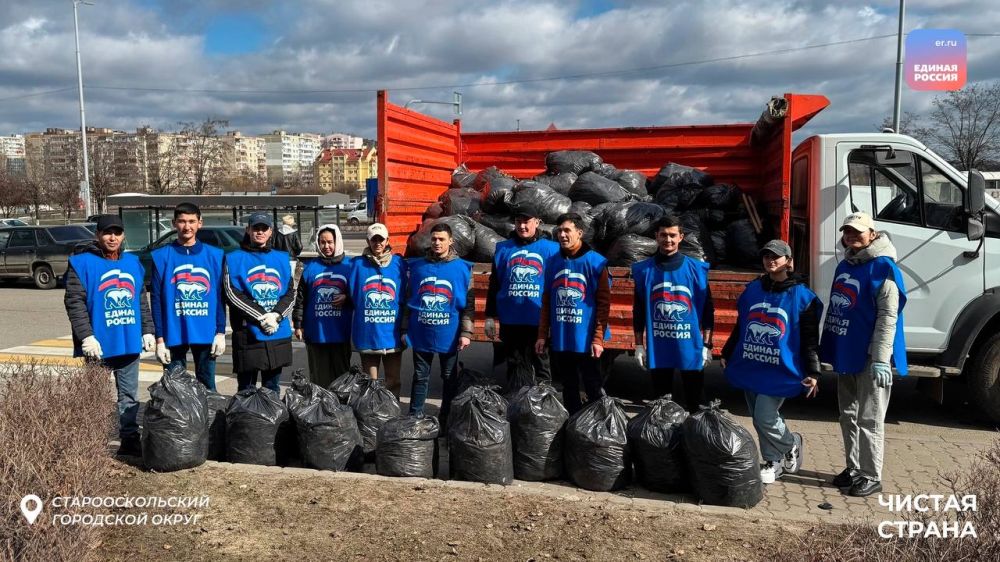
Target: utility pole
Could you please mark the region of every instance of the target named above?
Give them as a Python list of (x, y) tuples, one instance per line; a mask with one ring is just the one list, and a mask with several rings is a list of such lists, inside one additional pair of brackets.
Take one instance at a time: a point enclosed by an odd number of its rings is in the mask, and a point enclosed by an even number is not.
[(893, 118), (893, 131), (900, 134), (901, 106), (901, 93), (903, 70), (903, 48), (905, 0), (900, 0), (898, 23), (896, 69), (894, 99)]
[(92, 210), (90, 186), (89, 181), (89, 164), (87, 148), (86, 127), (82, 74), (79, 34), (78, 15), (78, 4), (94, 5), (93, 3), (82, 0), (73, 0), (76, 53), (78, 80), (81, 136), (83, 149), (83, 178), (80, 184), (80, 196), (84, 203), (86, 216), (88, 217), (93, 214)]

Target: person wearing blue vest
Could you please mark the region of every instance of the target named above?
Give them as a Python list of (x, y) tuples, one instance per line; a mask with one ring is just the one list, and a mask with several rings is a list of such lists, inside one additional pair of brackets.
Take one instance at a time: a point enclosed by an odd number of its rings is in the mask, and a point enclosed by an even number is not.
[(581, 216), (575, 213), (566, 213), (557, 218), (556, 236), (561, 250), (546, 267), (543, 298), (535, 351), (542, 355), (550, 344), (553, 374), (562, 381), (564, 406), (571, 415), (582, 408), (580, 393), (581, 380), (589, 403), (602, 397), (604, 393), (599, 361), (604, 349), (604, 342), (608, 334), (611, 296), (607, 260), (583, 242), (584, 224)]
[(770, 240), (760, 251), (765, 274), (749, 283), (737, 301), (737, 321), (723, 348), (722, 363), (729, 384), (743, 391), (758, 437), (763, 464), (759, 470), (763, 484), (771, 484), (784, 473), (797, 473), (803, 462), (803, 442), (801, 434), (790, 432), (779, 410), (785, 400), (805, 393), (807, 398), (817, 395), (820, 370), (818, 354), (819, 322), (823, 307), (821, 301), (807, 285), (804, 276), (795, 275), (791, 247), (782, 240)]
[(863, 497), (882, 491), (881, 482), (884, 446), (884, 422), (890, 397), (894, 366), (901, 377), (908, 374), (902, 310), (906, 302), (906, 292), (901, 273), (896, 264), (896, 251), (887, 236), (876, 231), (872, 217), (864, 212), (856, 212), (847, 216), (841, 228), (841, 243), (846, 249), (846, 255), (836, 268), (821, 338), (821, 360), (832, 365), (838, 375), (838, 397), (841, 427), (845, 448), (846, 468), (832, 480), (835, 486), (848, 489), (848, 495)]
[(402, 355), (405, 345), (402, 335), (402, 314), (403, 298), (406, 288), (406, 262), (401, 256), (392, 253), (387, 226), (375, 222), (367, 228), (367, 246), (360, 257), (354, 259), (349, 282), (351, 300), (355, 310), (352, 326), (352, 339), (354, 347), (360, 354), (363, 369), (371, 379), (377, 379), (380, 363), (384, 369), (385, 385), (398, 399), (401, 388), (400, 374)]
[(175, 241), (152, 252), (151, 290), (150, 295), (152, 315), (157, 337), (156, 356), (165, 366), (165, 372), (177, 367), (186, 370), (186, 355), (190, 349), (194, 362), (197, 379), (209, 390), (216, 390), (215, 378), (216, 358), (225, 352), (226, 313), (221, 289), (223, 253), (221, 249), (198, 241), (197, 234), (203, 224), (200, 208), (191, 203), (181, 203), (175, 207), (173, 225), (178, 234)]
[(353, 320), (353, 308), (348, 297), (350, 291), (348, 283), (351, 275), (352, 260), (345, 256), (340, 229), (336, 224), (325, 224), (319, 227), (314, 243), (318, 256), (305, 264), (300, 280), (292, 318), (296, 338), (305, 341), (309, 368), (309, 377), (312, 382), (325, 388), (337, 377), (349, 371), (352, 350), (351, 345), (351, 324)]
[(271, 214), (257, 211), (248, 216), (247, 227), (240, 248), (226, 255), (223, 267), (223, 287), (230, 309), (230, 321), (232, 333), (234, 371), (237, 375), (238, 391), (254, 387), (259, 374), (263, 386), (275, 392), (280, 392), (279, 382), (282, 368), (292, 363), (291, 328), (289, 320), (296, 296), (295, 278), (291, 273), (288, 253), (272, 249), (273, 220)]
[(438, 356), (443, 384), (442, 401), (438, 416), (441, 427), (446, 427), (451, 403), (457, 389), (457, 377), (454, 373), (458, 352), (470, 346), (473, 328), (474, 299), (472, 291), (472, 264), (459, 258), (452, 246), (452, 232), (449, 225), (441, 223), (433, 226), (430, 231), (431, 243), (425, 257), (408, 260), (408, 277), (404, 312), (403, 333), (413, 350), (414, 374), (412, 381), (409, 415), (423, 416), (433, 359)]
[(99, 364), (111, 370), (116, 381), (120, 444), (118, 455), (141, 455), (141, 445), (137, 420), (139, 359), (142, 352), (152, 351), (155, 346), (154, 327), (145, 291), (143, 266), (135, 255), (123, 252), (124, 226), (119, 215), (100, 215), (96, 222), (96, 241), (87, 245), (78, 247), (70, 258), (65, 279), (64, 305), (71, 325), (75, 357), (85, 357), (86, 361)]
[(709, 263), (679, 253), (680, 244), (684, 237), (683, 228), (677, 216), (668, 215), (656, 223), (657, 254), (632, 266), (632, 276), (635, 284), (633, 304), (633, 327), (636, 348), (635, 356), (641, 368), (648, 366), (656, 394), (662, 396), (672, 392), (673, 373), (679, 369), (684, 389), (685, 403), (691, 413), (696, 412), (702, 400), (704, 369), (712, 359), (712, 334), (714, 327), (714, 306), (708, 280)]
[(489, 279), (486, 303), (485, 335), (492, 340), (498, 336), (503, 345), (507, 363), (506, 371), (508, 384), (515, 380), (551, 381), (548, 355), (534, 353), (534, 348), (541, 312), (543, 284), (546, 265), (559, 251), (558, 244), (541, 236), (539, 218), (521, 209), (515, 217), (514, 230), (508, 240), (498, 243)]

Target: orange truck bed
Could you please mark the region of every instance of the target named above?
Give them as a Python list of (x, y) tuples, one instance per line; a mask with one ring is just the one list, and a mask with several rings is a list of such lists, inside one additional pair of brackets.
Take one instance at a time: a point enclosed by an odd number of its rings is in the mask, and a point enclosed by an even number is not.
[[(651, 177), (666, 163), (673, 162), (706, 170), (718, 183), (734, 183), (755, 199), (764, 220), (773, 223), (783, 239), (788, 240), (790, 225), (790, 180), (792, 133), (830, 103), (821, 95), (786, 94), (787, 110), (765, 136), (752, 136), (753, 122), (735, 124), (502, 132), (462, 132), (460, 120), (450, 123), (389, 103), (386, 90), (377, 94), (377, 124), (379, 191), (375, 206), (377, 219), (388, 226), (394, 251), (405, 252), (407, 238), (420, 226), (422, 214), (450, 185), (452, 171), (463, 162), (473, 173), (494, 165), (517, 178), (529, 178), (544, 171), (545, 154), (559, 150), (591, 150), (618, 168), (637, 170)], [(744, 285), (758, 274), (754, 271), (711, 270), (709, 277), (716, 307), (715, 349), (720, 349), (736, 318), (735, 303)], [(607, 349), (630, 350), (634, 348), (631, 316), (633, 287), (628, 268), (612, 268), (611, 338)], [(476, 266), (474, 277), (476, 300), (476, 341), (488, 341), (482, 330), (489, 266)]]

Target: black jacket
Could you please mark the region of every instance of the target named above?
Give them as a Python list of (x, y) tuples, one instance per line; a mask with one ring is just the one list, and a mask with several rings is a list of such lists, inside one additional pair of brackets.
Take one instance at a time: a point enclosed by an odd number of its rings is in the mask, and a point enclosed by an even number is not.
[(287, 252), (293, 258), (297, 258), (300, 254), (303, 248), (297, 231), (293, 231), (286, 233), (282, 233), (280, 227), (273, 235), (273, 248)]
[[(88, 295), (71, 263), (65, 276), (65, 284), (64, 303), (71, 326), (74, 348), (79, 351), (82, 340), (94, 334), (87, 305)], [(140, 285), (139, 301), (140, 305), (140, 320), (143, 334), (154, 334), (155, 330), (144, 281)], [(76, 246), (73, 254), (91, 253), (100, 257), (106, 257), (96, 241)]]
[[(800, 332), (800, 349), (807, 376), (818, 377), (821, 371), (820, 361), (818, 356), (820, 328), (819, 298), (817, 298), (804, 310), (800, 312), (799, 322)], [(765, 274), (760, 277), (763, 289), (768, 292), (783, 292), (798, 284), (806, 284), (806, 279), (803, 275), (794, 274), (784, 281), (779, 283), (772, 281), (770, 277)], [(721, 357), (729, 361), (739, 338), (738, 331), (739, 321), (734, 326), (723, 348)]]
[[(297, 292), (297, 283), (293, 272), (290, 289), (278, 301), (272, 310), (265, 310), (249, 295), (232, 286), (228, 270), (228, 263), (224, 261), (223, 270), (223, 288), (226, 299), (229, 304), (230, 322), (233, 331), (232, 338), (233, 363), (235, 373), (272, 370), (292, 364), (292, 353), (291, 338), (263, 341), (257, 340), (249, 328), (254, 325), (260, 326), (258, 318), (267, 312), (277, 312), (283, 319), (290, 315), (294, 306)], [(272, 250), (271, 246), (257, 247), (252, 245), (248, 235), (244, 235), (241, 247), (246, 252), (268, 252)]]

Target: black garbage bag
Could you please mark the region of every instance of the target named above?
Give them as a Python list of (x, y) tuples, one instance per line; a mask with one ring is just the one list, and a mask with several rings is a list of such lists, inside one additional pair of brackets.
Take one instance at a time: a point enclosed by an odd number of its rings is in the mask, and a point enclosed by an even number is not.
[(632, 198), (632, 194), (615, 181), (611, 180), (593, 172), (586, 172), (579, 176), (569, 192), (569, 197), (574, 201), (583, 201), (595, 205), (610, 202), (619, 202), (626, 201)]
[(726, 241), (726, 230), (720, 231), (711, 231), (711, 241), (716, 258), (719, 263), (729, 263)]
[(600, 399), (592, 402), (572, 416), (566, 423), (565, 435), (564, 466), (571, 481), (583, 488), (595, 491), (610, 491), (619, 489), (627, 485), (630, 479), (631, 462), (626, 433), (627, 419), (620, 400), (605, 395)]
[(703, 208), (701, 209), (693, 209), (688, 212), (693, 212), (698, 214), (705, 226), (706, 226), (710, 229), (719, 229), (724, 230), (730, 221), (725, 210)]
[(502, 237), (506, 238), (510, 235), (514, 228), (514, 221), (510, 215), (492, 215), (480, 213), (473, 218), (476, 222), (491, 229)]
[(600, 156), (592, 152), (586, 151), (565, 150), (548, 153), (546, 156), (546, 171), (550, 174), (573, 173), (579, 175), (601, 165), (604, 161)]
[(524, 181), (517, 184), (514, 189), (512, 201), (510, 206), (512, 215), (523, 213), (540, 218), (544, 222), (553, 222), (561, 215), (567, 212), (572, 202), (569, 198), (557, 192), (547, 185), (532, 181)]
[(628, 211), (637, 203), (629, 201), (621, 203), (608, 203), (594, 206), (591, 211), (594, 217), (592, 222), (593, 238), (600, 247), (604, 248), (629, 232), (629, 225), (627, 219)]
[(608, 261), (608, 266), (619, 267), (626, 267), (652, 256), (657, 252), (657, 244), (655, 240), (634, 234), (626, 234), (615, 239), (604, 253)]
[(477, 178), (477, 174), (471, 172), (464, 163), (453, 171), (452, 174), (450, 187), (453, 189), (461, 189), (474, 188)]
[(480, 206), (482, 212), (489, 214), (510, 214), (513, 197), (513, 189), (516, 184), (513, 180), (503, 183), (497, 182), (488, 192), (484, 193)]
[(511, 425), (511, 435), (513, 447), (513, 462), (514, 474), (517, 479), (531, 481), (539, 481), (561, 478), (563, 471), (563, 454), (564, 426), (569, 416), (560, 400), (558, 391), (549, 384), (542, 383), (538, 385), (521, 387), (511, 399), (507, 412), (507, 417)]
[(480, 192), (473, 189), (449, 189), (439, 197), (445, 215), (451, 216), (455, 215), (470, 216), (479, 211), (482, 196)]
[(376, 472), (382, 476), (434, 478), (437, 473), (439, 452), (437, 439), (441, 429), (438, 420), (434, 416), (416, 417), (410, 416), (389, 420), (378, 430), (376, 453)]
[(531, 180), (547, 185), (560, 194), (568, 196), (570, 190), (573, 184), (578, 178), (577, 174), (569, 172), (551, 175), (549, 174), (541, 174), (536, 176)]
[(681, 187), (665, 187), (657, 192), (654, 198), (654, 201), (664, 207), (667, 212), (675, 214), (680, 214), (695, 206), (695, 203), (702, 188), (695, 186), (683, 186)]
[(447, 216), (442, 218), (424, 221), (418, 231), (414, 233), (408, 245), (408, 251), (411, 256), (424, 256), (430, 247), (430, 231), (433, 226), (440, 223), (448, 224), (452, 231), (453, 247), (460, 257), (464, 257), (470, 253), (475, 246), (474, 220), (465, 216)]
[(616, 182), (638, 199), (648, 196), (648, 192), (646, 186), (647, 182), (647, 178), (643, 173), (633, 170), (620, 170), (609, 164), (605, 163), (600, 167), (592, 171)]
[(435, 202), (427, 208), (427, 209), (423, 214), (421, 220), (435, 219), (440, 217), (444, 215), (444, 211), (443, 206), (441, 202)]
[(589, 203), (582, 201), (576, 201), (571, 203), (568, 213), (574, 213), (580, 215), (586, 224), (591, 224), (593, 217), (591, 213), (594, 207)]
[(555, 230), (557, 226), (553, 224), (547, 224), (543, 223), (538, 226), (538, 232), (540, 232), (542, 237), (555, 241), (556, 241)]
[(726, 229), (725, 242), (726, 240), (728, 262), (734, 265), (760, 266), (759, 247), (756, 233), (749, 219), (741, 219), (731, 223)]
[(684, 234), (684, 238), (680, 244), (679, 251), (685, 255), (711, 263), (716, 263), (714, 252), (714, 248), (709, 240), (710, 232), (702, 221), (698, 213), (692, 212), (688, 212), (680, 216)]
[(537, 383), (534, 372), (522, 369), (517, 369), (513, 375), (508, 378), (504, 387), (504, 396), (510, 398), (520, 390), (525, 387), (533, 386)]
[(708, 406), (684, 420), (682, 431), (685, 454), (694, 491), (704, 503), (726, 506), (751, 508), (764, 497), (758, 461), (758, 449), (751, 434), (719, 409), (720, 401), (715, 400)]
[(458, 392), (452, 401), (451, 407), (453, 412), (465, 409), (474, 401), (484, 408), (502, 416), (506, 416), (508, 405), (508, 401), (496, 391), (501, 387), (493, 385), (473, 385), (465, 388)]
[(636, 202), (628, 206), (625, 214), (626, 232), (648, 237), (655, 237), (656, 223), (667, 215), (666, 211), (660, 204), (645, 202)]
[(449, 454), (449, 470), (451, 479), (508, 485), (513, 482), (513, 461), (510, 425), (505, 418), (505, 413), (497, 413), (491, 404), (483, 402), (479, 397), (474, 397), (463, 407), (457, 409), (454, 405), (449, 418), (448, 436)]
[(648, 490), (667, 493), (679, 493), (690, 489), (687, 473), (686, 461), (683, 450), (683, 437), (682, 424), (689, 414), (684, 408), (672, 401), (670, 394), (653, 401), (627, 424), (627, 436), (634, 464), (636, 480)]
[(490, 166), (476, 174), (473, 188), (481, 192), (485, 195), (496, 189), (511, 189), (517, 180), (508, 174), (500, 170), (495, 166)]
[(164, 373), (160, 380), (149, 387), (150, 398), (146, 405), (141, 437), (143, 463), (147, 469), (162, 472), (174, 471), (199, 466), (207, 460), (209, 443), (208, 424), (209, 415), (206, 388), (183, 368), (178, 366)]
[(738, 186), (726, 184), (716, 184), (701, 189), (693, 205), (700, 208), (715, 209), (722, 211), (734, 211), (742, 202), (742, 192)]
[(207, 391), (207, 400), (209, 412), (208, 423), (209, 443), (208, 460), (222, 461), (226, 461), (226, 424), (225, 411), (231, 399), (231, 397), (220, 394), (214, 391)]
[(340, 402), (333, 393), (296, 375), (285, 395), (286, 404), (297, 431), (297, 441), (303, 464), (308, 467), (323, 470), (359, 470), (363, 463), (362, 441), (353, 410)]
[(651, 180), (648, 187), (650, 193), (655, 195), (663, 188), (673, 188), (688, 187), (703, 188), (713, 185), (714, 181), (710, 175), (698, 169), (674, 163), (668, 163), (659, 170), (658, 172)]
[(488, 374), (478, 370), (465, 367), (464, 363), (460, 362), (458, 366), (457, 376), (456, 397), (469, 387), (474, 386), (492, 387), (496, 386), (496, 382), (492, 374)]
[(280, 424), (288, 419), (288, 411), (276, 392), (263, 387), (245, 389), (235, 394), (225, 414), (227, 428), (226, 441), (227, 460), (234, 463), (255, 464), (272, 466), (276, 464), (276, 437)]
[(362, 441), (362, 445), (365, 455), (375, 452), (378, 429), (387, 421), (400, 416), (400, 408), (397, 397), (384, 387), (381, 381), (373, 379), (368, 379), (349, 397), (349, 405), (354, 411)]
[(496, 245), (506, 239), (505, 238), (486, 226), (477, 223), (474, 229), (476, 242), (472, 252), (468, 256), (468, 260), (479, 263), (492, 263), (496, 250)]
[(352, 364), (348, 372), (339, 376), (330, 384), (328, 388), (338, 399), (343, 404), (347, 405), (351, 394), (362, 386), (364, 382), (368, 378), (362, 371), (360, 365)]

